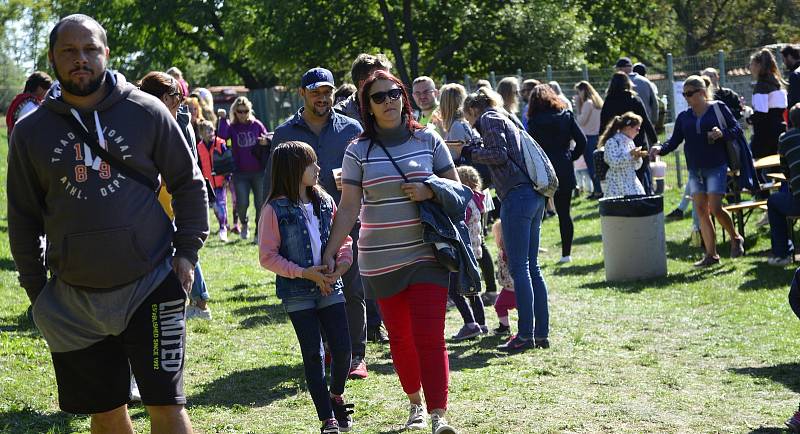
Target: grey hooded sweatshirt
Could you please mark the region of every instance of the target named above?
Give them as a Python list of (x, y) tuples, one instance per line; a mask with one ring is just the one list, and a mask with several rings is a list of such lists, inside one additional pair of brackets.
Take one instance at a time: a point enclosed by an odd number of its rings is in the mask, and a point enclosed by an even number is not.
[[(203, 178), (177, 123), (160, 101), (128, 84), (122, 74), (107, 72), (106, 85), (110, 93), (91, 111), (79, 111), (62, 101), (58, 84), (49, 91), (41, 108), (23, 119), (16, 126), (11, 137), (7, 182), (9, 234), (11, 251), (19, 274), (19, 282), (33, 302), (46, 282), (48, 269), (59, 280), (74, 287), (110, 291), (141, 279), (173, 253), (196, 263), (198, 252), (208, 234), (207, 205)], [(174, 227), (158, 202), (155, 192), (135, 180), (126, 177), (94, 155), (62, 116), (78, 117), (89, 133), (98, 137), (101, 145), (128, 165), (157, 183), (160, 176), (172, 196), (175, 215)], [(45, 247), (39, 239), (45, 235), (47, 242)]]

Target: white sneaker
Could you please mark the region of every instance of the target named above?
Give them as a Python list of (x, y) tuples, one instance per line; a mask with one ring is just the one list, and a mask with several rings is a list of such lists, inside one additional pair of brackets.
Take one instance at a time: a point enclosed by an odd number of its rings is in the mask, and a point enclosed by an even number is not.
[(197, 306), (191, 303), (186, 309), (186, 313), (185, 315), (186, 319), (199, 318), (197, 319), (212, 320), (212, 315), (209, 308), (201, 309)]
[(425, 429), (427, 424), (426, 417), (426, 413), (424, 408), (422, 405), (410, 404), (409, 407), (409, 416), (407, 421), (405, 425), (405, 429), (412, 430), (421, 430)]
[(571, 256), (567, 255), (569, 256), (564, 256), (557, 262), (560, 263), (570, 263), (571, 261)]
[(223, 243), (227, 243), (228, 241), (227, 229), (221, 229), (219, 232), (219, 238)]
[(790, 256), (782, 257), (772, 257), (768, 259), (768, 263), (769, 265), (782, 267), (792, 264), (792, 259), (791, 254)]
[(141, 402), (141, 397), (137, 382), (136, 381), (132, 374), (131, 376), (130, 394), (131, 396), (130, 401), (135, 402)]
[(435, 414), (431, 414), (431, 422), (432, 434), (457, 434), (456, 430), (451, 426), (447, 422), (446, 418), (444, 416), (440, 416), (434, 413)]

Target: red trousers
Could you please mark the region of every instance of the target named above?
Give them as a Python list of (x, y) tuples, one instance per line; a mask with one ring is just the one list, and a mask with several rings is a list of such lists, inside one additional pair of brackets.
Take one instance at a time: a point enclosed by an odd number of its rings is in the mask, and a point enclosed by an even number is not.
[(425, 283), (411, 285), (403, 291), (391, 297), (377, 300), (389, 335), (390, 348), (395, 369), (405, 393), (410, 394), (423, 390), (428, 412), (437, 409), (446, 409), (448, 397), (449, 363), (444, 336), (446, 305), (448, 288)]

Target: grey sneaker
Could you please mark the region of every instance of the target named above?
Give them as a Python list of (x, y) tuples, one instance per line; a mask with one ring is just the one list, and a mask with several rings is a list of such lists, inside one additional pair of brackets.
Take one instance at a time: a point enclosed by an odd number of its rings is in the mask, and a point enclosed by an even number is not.
[(414, 404), (410, 404), (409, 409), (409, 416), (407, 421), (405, 425), (405, 429), (412, 430), (420, 430), (425, 429), (426, 425), (426, 413), (424, 407), (421, 405)]
[(432, 434), (457, 434), (456, 430), (451, 426), (447, 422), (446, 418), (444, 416), (440, 416), (434, 413), (435, 414), (431, 414), (431, 422)]
[(482, 331), (481, 327), (475, 323), (471, 323), (469, 324), (465, 324), (459, 331), (459, 332), (451, 337), (451, 340), (456, 341), (456, 342), (474, 338), (481, 335)]

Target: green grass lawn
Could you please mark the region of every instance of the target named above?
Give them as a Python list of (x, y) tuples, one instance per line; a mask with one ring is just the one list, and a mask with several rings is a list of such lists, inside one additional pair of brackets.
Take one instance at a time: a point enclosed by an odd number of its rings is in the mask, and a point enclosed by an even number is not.
[[(501, 339), (489, 336), (479, 341), (449, 345), (451, 369), (450, 420), (464, 433), (602, 432), (613, 433), (673, 432), (781, 432), (784, 420), (797, 408), (800, 389), (798, 357), (798, 323), (785, 300), (793, 270), (767, 266), (768, 231), (748, 225), (748, 255), (737, 261), (727, 260), (728, 247), (720, 242), (723, 264), (700, 272), (690, 265), (701, 253), (688, 245), (691, 219), (666, 224), (669, 274), (666, 278), (625, 284), (607, 284), (604, 279), (602, 245), (597, 203), (579, 199), (573, 208), (576, 230), (572, 264), (555, 265), (560, 253), (557, 219), (548, 219), (543, 223), (541, 264), (549, 290), (551, 319), (551, 348), (512, 356), (499, 355), (492, 349)], [(212, 297), (213, 321), (190, 320), (185, 378), (189, 414), (198, 433), (318, 433), (318, 423), (304, 383), (299, 347), (287, 318), (274, 294), (274, 276), (258, 266), (256, 246), (245, 242), (219, 243), (215, 228), (200, 256)], [(50, 433), (89, 432), (89, 418), (61, 413), (57, 407), (56, 384), (46, 344), (25, 316), (28, 300), (17, 284), (15, 268), (8, 248), (6, 206), (0, 213), (0, 433)], [(406, 404), (386, 345), (368, 345), (369, 379), (348, 382), (346, 394), (356, 405), (356, 433), (394, 433), (406, 419)], [(0, 129), (0, 200), (5, 204), (6, 133)], [(138, 433), (150, 430), (146, 413), (140, 405), (130, 409)], [(462, 323), (455, 309), (448, 312), (446, 334), (454, 334)], [(667, 191), (665, 210), (670, 211), (678, 201), (680, 188)], [(486, 309), (491, 328), (496, 325), (496, 316), (492, 308)]]

